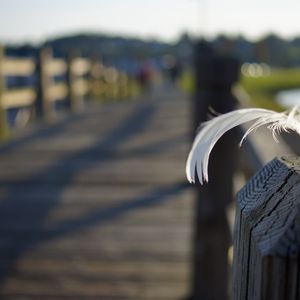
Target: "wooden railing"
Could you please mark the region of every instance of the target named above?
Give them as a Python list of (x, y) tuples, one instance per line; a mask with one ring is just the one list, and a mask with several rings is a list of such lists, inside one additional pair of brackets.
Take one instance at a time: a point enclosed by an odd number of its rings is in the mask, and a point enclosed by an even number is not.
[[(248, 136), (244, 148), (244, 158), (243, 171), (247, 177), (256, 173), (237, 194), (234, 236), (234, 246), (232, 290), (234, 300), (251, 299), (255, 300), (280, 299), (300, 299), (299, 288), (299, 281), (300, 267), (298, 258), (300, 251), (300, 233), (298, 209), (300, 198), (300, 160), (297, 156), (300, 150), (295, 151), (295, 147), (300, 144), (296, 139), (300, 138), (291, 132), (277, 137), (278, 143), (274, 142), (272, 135), (266, 128), (262, 128), (255, 134)], [(293, 148), (286, 140), (293, 141)], [(241, 105), (245, 105), (245, 101), (240, 101)], [(241, 128), (242, 133), (247, 129)]]
[[(210, 179), (207, 185), (197, 187), (195, 232), (194, 239), (193, 281), (191, 299), (225, 300), (230, 298), (238, 300), (300, 299), (300, 266), (299, 262), (300, 246), (300, 219), (299, 215), (300, 199), (300, 158), (273, 158), (296, 154), (279, 136), (279, 143), (275, 143), (270, 132), (265, 128), (260, 129), (254, 134), (248, 136), (239, 152), (235, 151), (245, 129), (239, 128), (220, 140), (213, 152), (210, 159)], [(196, 67), (197, 77), (195, 104), (195, 124), (205, 120), (209, 106), (221, 113), (234, 109), (232, 99), (236, 99), (236, 108), (241, 103), (231, 91), (232, 85), (237, 79), (234, 61), (229, 57), (219, 57), (203, 44), (200, 50)], [(239, 193), (237, 197), (235, 226), (234, 230), (233, 265), (233, 276), (230, 276), (229, 262), (227, 257), (230, 241), (230, 236), (226, 214), (226, 207), (233, 198), (233, 164), (238, 172), (245, 180), (249, 180)], [(230, 277), (232, 282), (233, 289), (229, 288)]]
[[(129, 77), (125, 72), (119, 71), (113, 67), (106, 67), (101, 62), (86, 58), (70, 56), (68, 60), (61, 59), (53, 57), (51, 49), (47, 48), (41, 50), (38, 59), (30, 58), (25, 58), (7, 57), (4, 53), (4, 48), (0, 46), (0, 136), (6, 136), (8, 129), (6, 114), (7, 110), (15, 108), (31, 108), (35, 118), (53, 119), (55, 112), (55, 102), (66, 99), (72, 111), (77, 111), (82, 109), (84, 105), (84, 98), (88, 96), (91, 98), (125, 98), (131, 96), (130, 81)], [(15, 88), (8, 88), (5, 83), (8, 76), (23, 76), (21, 77), (35, 76), (37, 80), (35, 85), (31, 87)], [(54, 79), (60, 76), (64, 77), (67, 79), (58, 82)]]
[(243, 147), (243, 163), (240, 167), (246, 178), (251, 177), (245, 185), (238, 193), (236, 199), (236, 212), (233, 241), (234, 241), (233, 254), (232, 299), (236, 300), (249, 299), (253, 300), (282, 299), (300, 299), (299, 288), (299, 281), (300, 267), (298, 259), (300, 251), (300, 233), (298, 210), (300, 199), (300, 159), (295, 155), (294, 151), (281, 136), (277, 137), (279, 142), (275, 143), (269, 130), (262, 127), (257, 133), (248, 136)]
[(300, 219), (299, 215), (300, 197), (300, 162), (299, 158), (276, 158), (262, 168), (246, 185), (238, 194), (237, 201), (234, 241), (233, 294), (233, 300), (250, 299), (254, 300), (281, 299), (300, 299), (299, 288), (299, 281), (300, 267), (299, 263), (300, 243)]

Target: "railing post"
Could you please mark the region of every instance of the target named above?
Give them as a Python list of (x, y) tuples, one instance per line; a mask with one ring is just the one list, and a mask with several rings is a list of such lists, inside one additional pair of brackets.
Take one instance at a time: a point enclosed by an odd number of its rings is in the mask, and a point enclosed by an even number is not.
[(5, 138), (8, 134), (8, 130), (7, 121), (6, 112), (2, 104), (3, 95), (4, 95), (6, 87), (5, 81), (5, 77), (3, 65), (4, 60), (5, 56), (5, 51), (4, 47), (0, 45), (0, 139)]
[(98, 88), (98, 83), (100, 75), (100, 71), (101, 69), (99, 59), (95, 56), (91, 58), (91, 67), (89, 79), (90, 81), (90, 85), (89, 98), (93, 100), (98, 96), (98, 91), (97, 86)]
[(74, 70), (74, 63), (76, 59), (76, 57), (79, 57), (80, 57), (79, 53), (73, 52), (68, 56), (67, 62), (68, 66), (67, 73), (67, 82), (69, 93), (69, 102), (70, 108), (72, 112), (77, 112), (82, 110), (84, 106), (84, 99), (82, 95), (77, 95), (75, 84), (76, 86), (77, 77), (76, 73)]
[(77, 98), (74, 92), (74, 89), (75, 75), (72, 67), (74, 59), (74, 54), (72, 53), (68, 56), (67, 61), (67, 78), (68, 92), (68, 96), (69, 106), (71, 111), (76, 111), (77, 109)]
[(275, 300), (288, 299), (293, 300), (300, 299), (300, 210), (300, 157), (296, 158), (286, 158), (274, 159), (257, 173), (238, 194), (235, 230), (233, 279), (233, 300), (239, 300), (249, 299), (254, 300)]
[(105, 93), (104, 74), (104, 67), (101, 61), (98, 59), (99, 60), (94, 60), (91, 71), (91, 97), (92, 99), (96, 99), (98, 100), (103, 98)]
[[(230, 232), (226, 214), (226, 210), (233, 197), (233, 175), (235, 167), (237, 146), (238, 142), (235, 141), (235, 133), (231, 132), (230, 134), (226, 134), (216, 146), (211, 155), (209, 173), (209, 183), (202, 186), (197, 184), (197, 195), (195, 205), (194, 243), (193, 254), (192, 294), (191, 299), (200, 300), (223, 300), (227, 299), (228, 293), (228, 250), (231, 240)], [(225, 113), (233, 109), (236, 101), (231, 91), (232, 85), (238, 80), (239, 74), (239, 63), (233, 58), (216, 55), (207, 43), (201, 41), (196, 48), (196, 92), (193, 110), (194, 122), (194, 131), (203, 122), (207, 120), (210, 108), (218, 113)]]
[(37, 64), (38, 84), (37, 88), (36, 111), (36, 115), (38, 119), (44, 118), (47, 120), (51, 119), (53, 112), (53, 104), (50, 99), (48, 95), (49, 86), (51, 85), (51, 81), (52, 79), (47, 72), (47, 66), (52, 56), (52, 50), (49, 48), (42, 48), (39, 54), (39, 58)]

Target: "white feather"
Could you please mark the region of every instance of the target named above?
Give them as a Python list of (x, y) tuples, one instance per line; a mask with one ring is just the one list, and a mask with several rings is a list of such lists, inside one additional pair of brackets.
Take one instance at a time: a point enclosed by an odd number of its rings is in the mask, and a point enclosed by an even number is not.
[(216, 143), (224, 133), (237, 126), (252, 121), (256, 121), (252, 125), (246, 132), (241, 140), (240, 145), (243, 142), (247, 135), (258, 128), (263, 125), (268, 125), (268, 127), (271, 131), (276, 142), (276, 135), (282, 131), (287, 131), (292, 130), (300, 134), (300, 112), (298, 107), (296, 105), (289, 113), (287, 112), (278, 113), (271, 110), (255, 108), (243, 109), (236, 110), (219, 116), (202, 124), (200, 132), (197, 135), (194, 142), (186, 163), (186, 174), (189, 181), (194, 183), (196, 170), (200, 182), (202, 185), (204, 181), (208, 182), (208, 167), (209, 157), (212, 150)]

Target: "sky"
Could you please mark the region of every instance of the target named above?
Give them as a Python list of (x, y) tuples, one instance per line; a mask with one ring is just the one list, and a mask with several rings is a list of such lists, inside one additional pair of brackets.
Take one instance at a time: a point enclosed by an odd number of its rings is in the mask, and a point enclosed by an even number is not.
[(170, 41), (175, 39), (184, 32), (208, 37), (212, 37), (221, 33), (232, 35), (242, 34), (251, 39), (256, 39), (270, 32), (276, 33), (287, 38), (300, 34), (300, 20), (299, 16), (300, 6), (300, 0), (287, 0), (283, 1), (269, 0), (147, 0), (0, 0), (0, 42), (6, 43), (10, 42), (17, 43), (29, 42), (34, 43), (40, 43), (48, 38), (81, 32), (98, 32), (146, 38), (153, 38)]

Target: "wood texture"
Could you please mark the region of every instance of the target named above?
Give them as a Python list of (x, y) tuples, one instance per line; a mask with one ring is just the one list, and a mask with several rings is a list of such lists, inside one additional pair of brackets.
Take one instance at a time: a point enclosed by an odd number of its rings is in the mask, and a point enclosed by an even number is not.
[(34, 59), (30, 58), (11, 58), (5, 57), (5, 59), (3, 59), (2, 66), (2, 73), (6, 76), (10, 75), (13, 76), (28, 76), (35, 72), (35, 63)]
[(63, 74), (67, 72), (67, 63), (62, 59), (56, 59), (50, 58), (52, 59), (46, 62), (45, 63), (45, 72), (50, 76), (55, 76)]
[[(226, 210), (233, 198), (233, 178), (237, 157), (237, 141), (235, 131), (232, 131), (228, 134), (224, 135), (216, 145), (211, 153), (208, 174), (209, 172), (209, 180), (207, 184), (201, 185), (197, 184), (197, 199), (195, 203), (195, 207), (196, 215), (195, 220), (193, 274), (191, 299), (224, 300), (228, 298), (229, 275), (228, 251), (231, 240), (229, 225), (227, 221)], [(212, 50), (205, 42), (200, 42), (197, 48), (196, 57), (196, 87), (193, 111), (192, 115), (194, 118), (194, 128), (195, 132), (201, 123), (207, 121), (211, 109), (219, 113), (225, 113), (233, 110), (236, 99), (231, 92), (231, 87), (238, 78), (238, 63), (233, 59), (226, 57), (221, 57)]]
[(47, 71), (47, 66), (52, 58), (52, 50), (49, 48), (45, 48), (40, 50), (38, 63), (37, 64), (38, 83), (37, 92), (37, 97), (35, 103), (36, 116), (41, 119), (49, 120), (53, 118), (54, 112), (54, 108), (51, 102), (51, 98), (48, 91), (50, 86), (53, 84), (53, 79), (51, 75)]
[(114, 300), (119, 299), (160, 300), (183, 299), (188, 293), (189, 286), (190, 250), (193, 190), (186, 183), (184, 171), (185, 160), (188, 149), (189, 115), (187, 98), (173, 90), (160, 89), (134, 102), (105, 103), (88, 107), (84, 113), (69, 117), (52, 125), (30, 129), (18, 138), (0, 148), (0, 299), (6, 300), (33, 299), (79, 299), (83, 300), (96, 299)]
[(82, 58), (77, 58), (72, 61), (72, 63), (71, 68), (73, 73), (77, 76), (82, 76), (90, 72), (91, 68), (91, 64), (90, 60)]
[[(6, 90), (6, 86), (5, 77), (3, 70), (3, 64), (5, 55), (5, 51), (3, 46), (0, 45), (0, 103), (2, 102), (3, 94), (4, 94)], [(0, 105), (0, 138), (4, 138), (7, 137), (8, 131), (7, 118), (5, 109)]]
[(68, 86), (64, 83), (59, 83), (55, 84), (52, 84), (52, 85), (48, 87), (47, 92), (48, 98), (49, 96), (49, 101), (53, 102), (59, 100), (66, 98), (68, 95)]
[(272, 161), (257, 173), (238, 194), (238, 206), (236, 216), (235, 233), (233, 289), (234, 299), (251, 299), (255, 300), (280, 299), (299, 299), (299, 268), (300, 234), (299, 212), (298, 208), (300, 203), (300, 158), (280, 158)]
[[(97, 61), (91, 59), (74, 57), (73, 55), (67, 60), (53, 57), (52, 50), (49, 48), (40, 49), (40, 53), (36, 62), (31, 58), (16, 58), (6, 57), (3, 46), (0, 50), (0, 110), (0, 135), (5, 138), (7, 130), (6, 110), (12, 108), (32, 107), (32, 115), (40, 119), (53, 120), (57, 115), (55, 102), (63, 100), (67, 102), (65, 106), (76, 112), (82, 110), (85, 104), (86, 98), (98, 99), (102, 97), (113, 99), (127, 98), (130, 94), (128, 86), (130, 84), (126, 73), (121, 73), (115, 68), (110, 67), (106, 68)], [(35, 87), (29, 87), (15, 88), (12, 90), (7, 90), (5, 86), (5, 76), (22, 76), (27, 77), (32, 75), (36, 75), (38, 80)], [(65, 80), (59, 77), (66, 77)]]
[(4, 109), (15, 108), (29, 106), (33, 105), (34, 102), (36, 98), (36, 93), (34, 89), (30, 88), (23, 88), (21, 89), (11, 90), (7, 91), (2, 94), (1, 104), (3, 108)]

